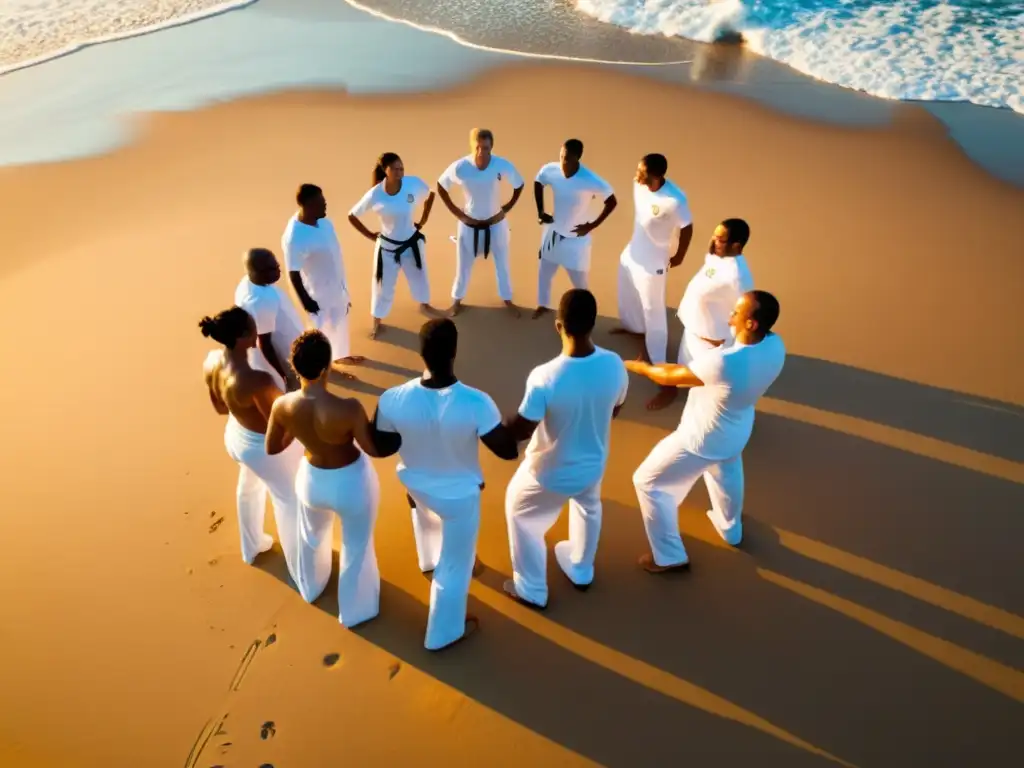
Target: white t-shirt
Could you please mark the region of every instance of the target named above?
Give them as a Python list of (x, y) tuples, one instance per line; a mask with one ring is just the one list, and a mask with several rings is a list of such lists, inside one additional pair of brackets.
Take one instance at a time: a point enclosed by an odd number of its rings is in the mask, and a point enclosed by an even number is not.
[(686, 450), (709, 460), (727, 460), (739, 455), (747, 444), (753, 429), (756, 403), (781, 373), (786, 355), (784, 343), (777, 334), (769, 334), (760, 343), (748, 345), (738, 343), (710, 350), (692, 361), (689, 368), (705, 385), (690, 389), (679, 428), (686, 441)]
[(304, 286), (310, 297), (322, 306), (333, 306), (348, 302), (345, 272), (340, 244), (333, 225), (329, 219), (323, 218), (318, 221), (316, 226), (310, 226), (298, 220), (298, 214), (294, 214), (288, 222), (282, 238), (282, 248), (287, 271), (299, 271)]
[(569, 495), (580, 493), (598, 482), (603, 475), (609, 451), (611, 421), (614, 409), (625, 402), (628, 386), (628, 377), (624, 364), (618, 355), (598, 347), (593, 354), (581, 359), (561, 355), (535, 368), (527, 379), (526, 390), (519, 412), (523, 418), (539, 423), (526, 450), (524, 463), (546, 490)]
[(744, 256), (722, 257), (707, 253), (704, 264), (689, 282), (679, 307), (678, 315), (686, 330), (703, 338), (714, 340), (728, 340), (732, 337), (728, 320), (741, 295), (754, 289), (753, 278)]
[(384, 189), (384, 181), (370, 188), (350, 211), (350, 215), (360, 217), (371, 211), (380, 217), (380, 233), (386, 237), (398, 241), (406, 241), (417, 232), (414, 225), (416, 209), (429, 195), (431, 190), (422, 179), (412, 176), (404, 176), (400, 190), (394, 195), (389, 195)]
[(614, 194), (612, 187), (603, 179), (581, 164), (573, 176), (567, 178), (563, 174), (559, 163), (553, 162), (545, 165), (539, 170), (535, 180), (546, 186), (552, 186), (554, 205), (552, 213), (554, 230), (564, 237), (576, 237), (573, 231), (574, 226), (591, 221), (594, 217), (590, 215), (590, 204), (593, 199), (599, 199), (602, 203)]
[(479, 461), (479, 439), (501, 424), (501, 415), (494, 401), (486, 393), (458, 382), (444, 389), (433, 389), (423, 386), (421, 379), (417, 378), (383, 392), (378, 403), (378, 428), (400, 434), (402, 438), (397, 473), (399, 479), (409, 490), (448, 499), (463, 498), (478, 492), (483, 479)]
[(462, 185), (465, 201), (465, 213), (472, 218), (483, 220), (490, 218), (498, 213), (503, 202), (500, 196), (500, 185), (502, 180), (507, 181), (513, 189), (520, 188), (525, 184), (523, 179), (511, 162), (501, 157), (492, 155), (488, 166), (482, 170), (477, 167), (472, 156), (465, 156), (452, 163), (439, 178), (438, 184), (449, 193), (454, 185)]
[(692, 217), (686, 196), (671, 180), (666, 179), (659, 191), (651, 191), (645, 184), (634, 184), (634, 229), (630, 245), (625, 254), (627, 265), (651, 274), (663, 273), (668, 267), (673, 236), (677, 229), (682, 229), (692, 224)]
[[(236, 305), (246, 310), (254, 319), (258, 335), (271, 334), (271, 342), (279, 360), (286, 366), (290, 357), (292, 342), (303, 332), (303, 324), (291, 300), (277, 284), (267, 285), (255, 285), (247, 276), (242, 278), (236, 289), (234, 301)], [(253, 366), (265, 370), (269, 368), (276, 373), (257, 346), (256, 351), (258, 364)]]

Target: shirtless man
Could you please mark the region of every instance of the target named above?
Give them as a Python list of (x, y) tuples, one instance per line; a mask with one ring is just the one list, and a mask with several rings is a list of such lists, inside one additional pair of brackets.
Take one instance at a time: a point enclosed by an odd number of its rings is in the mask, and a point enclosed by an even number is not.
[(375, 441), (375, 430), (357, 399), (336, 397), (326, 389), (333, 356), (329, 341), (321, 331), (309, 330), (300, 335), (292, 346), (291, 363), (300, 380), (300, 389), (277, 399), (271, 411), (266, 438), (267, 454), (279, 454), (295, 441), (305, 448), (296, 479), (296, 490), (302, 505), (299, 512), (298, 589), (307, 603), (316, 600), (326, 586), (331, 571), (333, 526), (335, 515), (342, 519), (342, 540), (338, 586), (339, 620), (345, 627), (353, 627), (379, 615), (380, 579), (372, 536), (379, 502), (379, 481), (369, 457), (393, 455), (401, 444), (398, 435)]
[(257, 332), (254, 320), (245, 310), (235, 306), (212, 317), (205, 317), (198, 323), (203, 335), (223, 345), (223, 349), (210, 351), (204, 365), (204, 377), (211, 404), (217, 413), (228, 416), (224, 439), (227, 452), (239, 465), (237, 489), (237, 510), (243, 560), (250, 565), (257, 555), (272, 548), (273, 540), (263, 529), (268, 489), (272, 498), (278, 531), (289, 572), (296, 577), (298, 502), (295, 489), (295, 479), (301, 458), (301, 451), (297, 446), (270, 456), (265, 449), (265, 434), (273, 403), (283, 394), (270, 373), (254, 369), (250, 363), (250, 353), (257, 343)]

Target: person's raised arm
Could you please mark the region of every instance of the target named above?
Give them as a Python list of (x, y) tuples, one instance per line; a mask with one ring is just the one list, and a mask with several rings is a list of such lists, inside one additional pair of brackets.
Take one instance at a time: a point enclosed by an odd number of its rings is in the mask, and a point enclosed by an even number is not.
[(283, 400), (279, 397), (273, 403), (270, 410), (265, 441), (267, 455), (276, 455), (285, 450), (292, 442), (294, 438), (286, 427), (287, 418), (282, 407)]
[(373, 241), (377, 240), (378, 234), (373, 232), (364, 225), (359, 217), (370, 211), (372, 204), (372, 199), (373, 193), (376, 187), (371, 187), (349, 212), (348, 216), (348, 220), (350, 224), (355, 230), (368, 239)]
[(440, 198), (445, 206), (455, 218), (468, 226), (474, 226), (474, 221), (462, 210), (452, 200), (448, 192), (439, 181), (436, 188), (437, 194)]
[(596, 185), (595, 196), (599, 196), (604, 200), (602, 212), (594, 221), (581, 224), (574, 227), (574, 232), (581, 237), (593, 231), (603, 223), (617, 206), (617, 199), (614, 194), (613, 188), (605, 181), (595, 175), (593, 179)]
[(509, 162), (507, 165), (507, 180), (513, 188), (513, 192), (509, 201), (501, 207), (501, 216), (507, 215), (516, 205), (522, 193), (525, 186), (524, 180), (514, 166)]
[(641, 360), (625, 361), (627, 370), (642, 375), (661, 386), (668, 387), (686, 388), (699, 386), (703, 386), (704, 382), (691, 370), (685, 366), (674, 364), (665, 364), (653, 365)]
[(433, 205), (435, 199), (435, 195), (433, 191), (429, 191), (423, 206), (423, 211), (420, 220), (416, 225), (417, 229), (422, 230), (425, 226), (429, 218)]

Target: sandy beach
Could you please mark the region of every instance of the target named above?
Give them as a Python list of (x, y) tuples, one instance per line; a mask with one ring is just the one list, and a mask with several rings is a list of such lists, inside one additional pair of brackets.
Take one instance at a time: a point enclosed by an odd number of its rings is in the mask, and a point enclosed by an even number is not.
[[(1024, 584), (1019, 566), (1024, 504), (1024, 369), (1017, 336), (1024, 256), (1015, 228), (1024, 193), (972, 164), (933, 116), (913, 105), (896, 105), (891, 125), (847, 127), (815, 123), (726, 95), (584, 66), (534, 62), (498, 67), (460, 86), (432, 93), (370, 96), (298, 89), (140, 121), (139, 139), (103, 157), (0, 169), (0, 319), (7, 332), (1, 364), (7, 510), (0, 523), (7, 550), (0, 564), (0, 764), (15, 766), (212, 766), (427, 765), (975, 766), (1009, 764), (1024, 700)], [(195, 323), (230, 304), (246, 247), (278, 245), (299, 182), (321, 184), (340, 235), (354, 300), (353, 348), (370, 359), (353, 390), (370, 411), (379, 392), (419, 373), (414, 336), (422, 320), (403, 286), (386, 336), (368, 340), (371, 249), (343, 220), (367, 187), (375, 156), (394, 149), (409, 172), (431, 182), (460, 154), (473, 125), (494, 129), (496, 146), (529, 179), (570, 135), (585, 140), (585, 162), (614, 185), (622, 204), (596, 235), (591, 281), (601, 309), (597, 342), (632, 357), (637, 347), (607, 334), (614, 323), (617, 259), (632, 229), (631, 176), (641, 154), (662, 151), (694, 207), (696, 235), (689, 256), (669, 281), (669, 306), (676, 305), (716, 222), (740, 215), (753, 227), (747, 256), (759, 285), (779, 296), (790, 360), (762, 407), (747, 457), (745, 547), (727, 551), (707, 522), (701, 485), (679, 512), (694, 570), (681, 578), (652, 578), (633, 565), (646, 544), (629, 476), (652, 445), (678, 422), (681, 404), (655, 415), (642, 408), (654, 386), (633, 379), (630, 401), (614, 428), (596, 585), (580, 596), (552, 569), (550, 609), (540, 616), (507, 600), (499, 587), (510, 571), (502, 494), (514, 467), (487, 456), (480, 554), (488, 568), (469, 598), (482, 630), (457, 651), (433, 656), (422, 649), (429, 583), (417, 570), (407, 506), (389, 459), (378, 462), (383, 494), (376, 541), (383, 581), (381, 617), (356, 632), (338, 626), (333, 581), (316, 606), (305, 605), (288, 580), (279, 548), (249, 567), (240, 561), (234, 503), (236, 467), (223, 448), (223, 420), (210, 410), (199, 375), (208, 346)], [(527, 371), (559, 350), (550, 320), (510, 319), (499, 309), (490, 265), (478, 265), (460, 324), (460, 378), (491, 393), (505, 413), (517, 407)], [(535, 300), (537, 226), (526, 195), (511, 216), (515, 301), (529, 307)], [(453, 220), (439, 204), (425, 229), (434, 303), (446, 306), (454, 270)], [(652, 108), (659, 120), (637, 124), (635, 114)], [(681, 329), (672, 319), (670, 350)]]

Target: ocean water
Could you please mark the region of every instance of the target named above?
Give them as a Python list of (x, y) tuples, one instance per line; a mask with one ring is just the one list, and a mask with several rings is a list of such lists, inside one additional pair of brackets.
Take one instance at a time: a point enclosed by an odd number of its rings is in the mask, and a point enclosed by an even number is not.
[(819, 79), (887, 98), (903, 100), (963, 101), (1024, 111), (1024, 0), (575, 0), (576, 9), (597, 19), (641, 34), (677, 36), (705, 42), (739, 34), (751, 49)]

